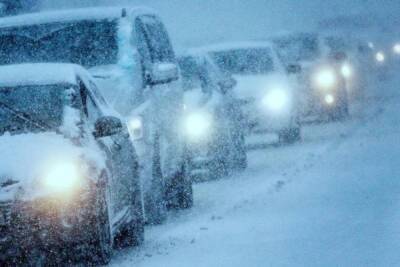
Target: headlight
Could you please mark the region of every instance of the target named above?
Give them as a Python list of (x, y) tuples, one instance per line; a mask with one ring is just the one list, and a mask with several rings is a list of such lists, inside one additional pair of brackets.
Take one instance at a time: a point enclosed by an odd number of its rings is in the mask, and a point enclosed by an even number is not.
[(190, 139), (196, 140), (205, 138), (210, 135), (212, 120), (211, 115), (207, 113), (203, 113), (199, 112), (200, 113), (195, 113), (189, 114), (186, 118), (184, 127), (185, 127), (186, 134), (188, 135)]
[(333, 95), (329, 94), (327, 94), (324, 99), (326, 104), (330, 105), (334, 103), (335, 101), (335, 99)]
[(384, 52), (380, 51), (381, 52), (377, 52), (375, 56), (376, 60), (380, 63), (383, 63), (385, 60), (385, 56)]
[(335, 88), (337, 82), (337, 78), (336, 74), (334, 70), (330, 68), (325, 68), (316, 73), (314, 80), (316, 86), (321, 89), (327, 90)]
[(128, 122), (128, 129), (131, 136), (133, 140), (138, 140), (142, 138), (143, 138), (143, 126), (142, 119), (139, 117), (132, 117)]
[(374, 43), (372, 42), (368, 42), (368, 46), (370, 49), (374, 49), (375, 47)]
[(287, 91), (282, 89), (274, 89), (267, 93), (262, 100), (263, 105), (273, 112), (280, 112), (287, 108), (289, 104), (289, 97)]
[(393, 48), (393, 52), (398, 55), (400, 55), (400, 43), (398, 43), (394, 45)]
[(341, 72), (344, 78), (348, 79), (352, 77), (353, 73), (353, 70), (350, 64), (348, 63), (344, 63), (341, 68)]
[(72, 191), (77, 188), (82, 180), (80, 170), (78, 165), (71, 162), (61, 162), (51, 166), (45, 174), (42, 181), (44, 188), (50, 192), (59, 193), (68, 193)]

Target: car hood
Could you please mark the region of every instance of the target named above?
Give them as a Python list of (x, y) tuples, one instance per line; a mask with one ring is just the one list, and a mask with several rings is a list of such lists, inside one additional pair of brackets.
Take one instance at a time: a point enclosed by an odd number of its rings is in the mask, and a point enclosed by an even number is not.
[[(70, 140), (59, 134), (48, 132), (49, 133), (26, 134), (14, 135), (6, 134), (0, 137), (0, 150), (2, 154), (2, 158), (0, 162), (0, 201), (13, 200), (16, 198), (27, 200), (43, 196), (51, 193), (41, 187), (41, 178), (53, 167), (57, 164), (69, 162), (79, 165), (79, 168), (89, 168), (94, 174), (105, 166), (103, 155), (96, 145), (92, 144), (87, 144), (80, 146), (76, 145)], [(89, 178), (98, 178), (93, 175)]]
[(277, 88), (284, 88), (290, 90), (290, 84), (287, 75), (283, 74), (275, 73), (277, 74), (263, 75), (234, 75), (233, 77), (237, 80), (237, 84), (234, 90), (236, 96), (241, 99), (254, 99), (254, 100), (262, 98), (268, 91)]

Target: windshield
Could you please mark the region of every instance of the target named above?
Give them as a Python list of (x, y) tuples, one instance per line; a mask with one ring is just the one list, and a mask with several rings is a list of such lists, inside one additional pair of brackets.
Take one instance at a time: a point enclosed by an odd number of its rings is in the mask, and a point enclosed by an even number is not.
[(7, 132), (15, 133), (16, 132), (39, 132), (58, 129), (62, 125), (64, 106), (64, 100), (66, 96), (64, 87), (56, 85), (49, 86), (30, 86), (10, 87), (0, 88), (0, 134)]
[(316, 35), (306, 35), (304, 36), (297, 36), (276, 40), (275, 43), (277, 45), (278, 55), (282, 61), (286, 64), (290, 64), (296, 62), (307, 61), (311, 61), (315, 60), (319, 57), (320, 53), (320, 49), (319, 45), (318, 36)]
[(71, 23), (58, 23), (28, 26), (15, 28), (7, 28), (0, 31), (0, 65), (30, 62), (52, 62), (73, 63), (82, 65), (86, 67), (113, 64), (117, 62), (118, 49), (117, 42), (117, 22), (103, 20), (105, 21), (82, 21)]
[(183, 87), (185, 91), (192, 90), (198, 88), (206, 88), (210, 83), (209, 79), (209, 75), (207, 73), (206, 69), (201, 67), (197, 64), (195, 59), (191, 57), (184, 57), (177, 60), (181, 69), (182, 81)]
[(212, 55), (217, 65), (225, 72), (233, 74), (265, 74), (274, 71), (274, 64), (272, 56), (271, 48), (255, 48), (253, 49), (239, 49), (226, 51), (216, 52)]

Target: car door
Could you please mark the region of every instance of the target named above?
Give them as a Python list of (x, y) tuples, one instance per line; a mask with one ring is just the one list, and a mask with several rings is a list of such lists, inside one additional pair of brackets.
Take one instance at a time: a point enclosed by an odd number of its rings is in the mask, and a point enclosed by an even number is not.
[(144, 119), (144, 124), (147, 124), (146, 129), (148, 139), (147, 143), (160, 143), (161, 165), (162, 173), (164, 177), (171, 177), (180, 171), (183, 156), (182, 141), (182, 135), (179, 128), (180, 119), (183, 103), (183, 93), (180, 85), (180, 81), (175, 81), (164, 84), (155, 85), (151, 84), (150, 77), (151, 70), (154, 64), (159, 63), (171, 63), (176, 64), (176, 59), (166, 30), (163, 24), (156, 16), (148, 15), (144, 15), (136, 18), (135, 23), (138, 50), (141, 57), (144, 92), (149, 102), (148, 108), (141, 114)]
[[(132, 206), (135, 200), (140, 191), (140, 186), (138, 182), (137, 167), (137, 161), (133, 147), (130, 141), (127, 129), (124, 129), (122, 133), (119, 133), (112, 136), (96, 139), (105, 152), (111, 173), (108, 186), (110, 194), (111, 220), (112, 226), (114, 231), (118, 230), (127, 223), (130, 219), (135, 218), (136, 214), (132, 214), (133, 211)], [(90, 89), (82, 83), (83, 89), (86, 93), (85, 106), (89, 124), (89, 130), (93, 131), (95, 122), (103, 116), (109, 115), (104, 109), (105, 102), (92, 82), (90, 85)]]

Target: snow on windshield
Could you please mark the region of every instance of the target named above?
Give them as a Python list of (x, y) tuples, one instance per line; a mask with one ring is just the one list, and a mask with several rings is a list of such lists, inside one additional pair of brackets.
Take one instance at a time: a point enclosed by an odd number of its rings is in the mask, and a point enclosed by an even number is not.
[(55, 23), (7, 28), (0, 31), (0, 63), (2, 65), (20, 63), (56, 62), (65, 63), (73, 63), (82, 65), (86, 67), (92, 67), (100, 64), (104, 65), (116, 63), (118, 54), (117, 43), (117, 23), (111, 21), (106, 20), (102, 21), (84, 21), (65, 23)]
[(263, 74), (268, 73), (274, 71), (275, 68), (273, 59), (271, 49), (267, 48), (250, 48), (248, 49), (245, 48), (241, 49), (224, 51), (212, 52), (212, 55), (217, 65), (224, 71), (228, 73), (235, 74)]

